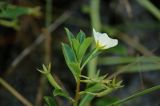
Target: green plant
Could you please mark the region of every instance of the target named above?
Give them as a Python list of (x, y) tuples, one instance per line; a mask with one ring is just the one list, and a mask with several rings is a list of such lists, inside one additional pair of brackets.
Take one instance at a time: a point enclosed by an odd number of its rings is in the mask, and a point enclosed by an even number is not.
[(26, 7), (13, 5), (8, 3), (9, 2), (4, 2), (0, 1), (0, 19), (1, 17), (0, 21), (0, 25), (6, 26), (7, 27), (11, 27), (17, 30), (19, 29), (19, 25), (18, 21), (19, 22), (18, 20), (20, 16), (27, 15), (31, 15), (37, 17), (39, 17), (41, 15), (40, 8), (39, 6), (33, 7)]
[[(93, 78), (90, 77), (85, 75), (82, 75), (82, 72), (84, 68), (90, 60), (97, 56), (99, 53), (103, 52), (107, 49), (115, 46), (118, 44), (118, 40), (109, 38), (107, 34), (106, 33), (102, 33), (96, 32), (93, 28), (93, 33), (95, 41), (95, 45), (93, 49), (89, 53), (88, 48), (90, 48), (93, 41), (92, 37), (86, 37), (85, 33), (82, 31), (80, 31), (75, 37), (67, 28), (65, 29), (68, 37), (69, 43), (70, 44), (62, 43), (62, 48), (64, 56), (66, 63), (67, 64), (75, 79), (76, 83), (76, 88), (75, 97), (71, 97), (68, 92), (63, 89), (55, 80), (52, 76), (50, 70), (51, 72), (51, 67), (50, 63), (48, 66), (43, 65), (43, 69), (38, 71), (44, 74), (52, 86), (55, 88), (53, 93), (55, 97), (56, 96), (61, 96), (66, 98), (75, 106), (79, 106), (83, 104), (83, 101), (81, 101), (81, 98), (89, 94), (89, 95), (93, 95), (99, 97), (106, 95), (112, 92), (117, 89), (122, 87), (122, 84), (121, 86), (122, 81), (116, 81), (116, 78), (111, 79), (107, 79), (107, 75), (100, 75), (100, 71), (98, 71), (96, 72), (96, 76)], [(80, 88), (81, 83), (86, 83), (86, 89), (82, 90)], [(45, 98), (47, 104), (51, 104), (48, 102), (54, 102), (50, 98), (48, 99)]]

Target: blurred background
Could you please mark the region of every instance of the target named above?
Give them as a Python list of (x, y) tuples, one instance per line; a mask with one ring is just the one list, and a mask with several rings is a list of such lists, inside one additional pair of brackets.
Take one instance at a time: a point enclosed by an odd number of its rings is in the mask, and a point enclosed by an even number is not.
[[(52, 68), (53, 76), (69, 91), (71, 95), (74, 95), (75, 87), (75, 81), (65, 63), (61, 47), (61, 42), (67, 42), (67, 37), (64, 28), (66, 27), (76, 35), (81, 29), (85, 32), (87, 36), (92, 36), (92, 30), (93, 26), (97, 31), (109, 33), (107, 34), (119, 40), (119, 45), (111, 49), (108, 49), (105, 53), (101, 54), (97, 60), (97, 67), (101, 70), (101, 74), (109, 73), (109, 75), (117, 75), (119, 80), (123, 80), (124, 87), (116, 91), (111, 94), (101, 98), (95, 98), (91, 106), (103, 106), (112, 100), (124, 98), (132, 94), (137, 91), (141, 90), (160, 84), (160, 56), (159, 58), (160, 50), (160, 0), (1, 0), (0, 3), (0, 106), (21, 106), (26, 105), (31, 106), (33, 105), (40, 106), (44, 105), (43, 95), (52, 95), (52, 91), (53, 89), (37, 69), (41, 69), (42, 64), (52, 63)], [(124, 106), (159, 106), (160, 102), (160, 90), (135, 99), (123, 105)], [(60, 106), (69, 106), (63, 98), (55, 98)]]

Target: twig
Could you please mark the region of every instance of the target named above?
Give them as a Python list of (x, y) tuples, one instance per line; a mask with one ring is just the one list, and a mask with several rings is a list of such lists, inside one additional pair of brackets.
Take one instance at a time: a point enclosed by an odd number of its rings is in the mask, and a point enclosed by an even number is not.
[(30, 102), (23, 96), (17, 91), (15, 90), (17, 89), (15, 89), (4, 80), (4, 79), (0, 77), (0, 84), (5, 88), (13, 95), (22, 103), (26, 106), (33, 106), (31, 102)]
[(120, 2), (124, 3), (125, 8), (128, 14), (129, 18), (132, 18), (133, 17), (132, 10), (131, 6), (128, 0), (123, 0)]
[(136, 0), (138, 3), (146, 9), (152, 14), (160, 21), (160, 9), (155, 6), (150, 0)]
[[(49, 32), (45, 29), (43, 29), (43, 33), (45, 34), (43, 34), (45, 39), (44, 42), (44, 51), (45, 53), (44, 58), (44, 62), (47, 66), (51, 61), (50, 58), (51, 60), (51, 36)], [(37, 106), (41, 106), (42, 104), (42, 102), (41, 102), (47, 86), (46, 85), (46, 79), (43, 74), (42, 76), (41, 74), (40, 82), (40, 86), (39, 84), (38, 91), (36, 97), (35, 105)]]
[(148, 56), (153, 56), (155, 55), (144, 46), (139, 42), (132, 38), (126, 34), (124, 33), (120, 33), (120, 36), (117, 36), (117, 37), (126, 43), (130, 46), (134, 48), (143, 54), (143, 55)]
[[(42, 42), (44, 39), (44, 35), (42, 32), (37, 39), (29, 46), (22, 51), (13, 61), (11, 64), (11, 66), (9, 66), (9, 70), (8, 68), (6, 72), (4, 75), (6, 76), (12, 73), (18, 64), (28, 55), (29, 55), (29, 53), (35, 49), (35, 47), (42, 43)], [(51, 33), (53, 31), (64, 22), (71, 16), (72, 12), (70, 11), (65, 11), (58, 19), (47, 28), (48, 32)], [(33, 105), (29, 105), (27, 106), (31, 106)]]
[[(34, 50), (34, 48), (40, 44), (44, 39), (44, 35), (43, 34), (39, 34), (41, 35), (35, 40), (35, 42), (26, 48), (15, 58), (11, 64), (11, 67), (10, 65), (8, 70), (7, 70), (5, 75), (8, 75), (12, 73), (12, 72), (16, 67), (29, 53)], [(65, 11), (56, 21), (47, 28), (48, 32), (52, 32), (53, 31), (65, 21), (70, 17), (72, 13), (69, 11)]]
[(120, 69), (115, 72), (108, 77), (107, 78), (108, 80), (113, 78), (124, 72), (132, 66), (136, 64), (137, 61), (133, 62), (129, 64), (124, 66)]

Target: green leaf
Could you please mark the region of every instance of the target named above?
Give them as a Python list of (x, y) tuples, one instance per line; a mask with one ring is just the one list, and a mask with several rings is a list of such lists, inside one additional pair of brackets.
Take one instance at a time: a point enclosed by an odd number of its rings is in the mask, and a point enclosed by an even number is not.
[(105, 89), (105, 85), (104, 85), (100, 83), (95, 83), (97, 84), (92, 84), (85, 89), (85, 91), (81, 91), (84, 93), (91, 92), (97, 92), (101, 90)]
[(61, 88), (54, 78), (53, 77), (51, 73), (47, 73), (49, 74), (46, 74), (46, 76), (49, 82), (53, 87), (57, 89), (61, 89)]
[(80, 70), (80, 65), (77, 63), (69, 63), (70, 70), (71, 70), (73, 74), (76, 78), (76, 80), (79, 79), (81, 71)]
[[(99, 99), (95, 102), (95, 106), (106, 106), (118, 100), (119, 100), (119, 99), (111, 97), (104, 97)], [(122, 106), (120, 105), (115, 105), (118, 106)]]
[(16, 19), (20, 16), (25, 15), (29, 15), (40, 16), (41, 12), (40, 14), (40, 8), (38, 7), (31, 8), (29, 7), (24, 7), (18, 6), (7, 4), (1, 8), (0, 15), (1, 18), (14, 19)]
[(54, 98), (49, 96), (45, 96), (44, 98), (48, 106), (58, 106)]
[(109, 57), (99, 57), (98, 60), (98, 64), (103, 65), (110, 65), (121, 64), (125, 64), (134, 62), (142, 64), (140, 63), (155, 63), (158, 62), (156, 63), (160, 62), (160, 58), (155, 56), (147, 57), (142, 56), (140, 57), (133, 57), (129, 56), (121, 57), (114, 57), (116, 56), (112, 57), (111, 56)]
[(18, 20), (17, 19), (13, 20), (8, 20), (0, 19), (0, 25), (6, 26), (7, 27), (11, 27), (17, 30), (19, 30), (20, 26), (19, 28)]
[(64, 97), (70, 100), (72, 100), (72, 99), (66, 92), (61, 89), (55, 89), (53, 93), (54, 96), (59, 96)]
[(62, 43), (62, 48), (64, 56), (66, 60), (66, 63), (69, 63), (74, 62), (72, 63), (76, 62), (76, 57), (73, 50), (72, 51), (72, 47), (71, 49), (68, 44)]
[(107, 82), (107, 80), (105, 81), (104, 79), (106, 76), (107, 75), (99, 76), (99, 71), (97, 71), (96, 76), (92, 79), (90, 79), (91, 82), (90, 83), (85, 90), (86, 91), (82, 91), (83, 93), (92, 92), (96, 92), (96, 93), (103, 90), (108, 89), (108, 87), (103, 83), (101, 82), (105, 82), (103, 81)]
[(84, 56), (84, 55), (91, 44), (92, 40), (92, 39), (93, 38), (89, 37), (85, 39), (84, 40), (81, 44), (78, 50), (79, 50), (77, 56), (79, 62), (81, 62), (81, 61)]
[(100, 53), (98, 49), (96, 47), (95, 49), (89, 52), (84, 58), (82, 63), (83, 63), (81, 67), (82, 70), (86, 64), (97, 55)]
[(38, 71), (45, 75), (45, 76), (50, 84), (55, 88), (58, 89), (62, 89), (60, 86), (53, 77), (51, 73), (51, 64), (50, 64), (47, 66), (44, 65), (44, 63), (42, 67), (44, 68), (40, 70), (39, 68)]
[(160, 90), (160, 85), (159, 85), (152, 87), (138, 92), (133, 94), (133, 95), (127, 97), (121, 100), (116, 101), (106, 106), (116, 106), (120, 104), (122, 104), (128, 101), (138, 97), (141, 96), (146, 95), (144, 94), (148, 94), (152, 92)]
[(139, 71), (143, 72), (147, 71), (160, 70), (160, 64), (159, 66), (160, 60), (160, 58), (155, 56), (147, 57), (141, 56), (143, 57), (100, 57), (98, 60), (98, 64), (103, 65), (108, 65), (123, 64), (128, 64), (126, 65), (121, 66), (120, 65), (119, 70), (121, 70), (121, 74), (123, 71), (123, 73), (128, 72), (126, 73), (141, 72)]
[(73, 34), (72, 35), (72, 31), (71, 33), (68, 28), (65, 28), (65, 30), (67, 34), (68, 39), (71, 47), (72, 47), (72, 39), (74, 39), (75, 38)]
[(127, 73), (141, 72), (151, 71), (156, 70), (160, 70), (160, 65), (158, 64), (137, 64), (133, 65), (128, 68), (126, 68), (128, 69), (122, 72)]
[(91, 101), (95, 96), (90, 94), (86, 94), (82, 99), (80, 102), (79, 106), (87, 106), (87, 104), (91, 102)]
[(84, 41), (85, 37), (85, 33), (81, 30), (80, 31), (77, 35), (76, 39), (78, 40), (80, 44)]
[(81, 71), (80, 73), (80, 71), (79, 64), (77, 63), (68, 63), (68, 66), (74, 77), (75, 77), (76, 81), (79, 79)]
[(72, 46), (74, 50), (76, 55), (77, 55), (80, 45), (79, 41), (76, 39), (72, 39)]
[(66, 44), (62, 43), (62, 47), (64, 56), (67, 64), (70, 70), (74, 76), (77, 82), (78, 77), (79, 79), (80, 73), (80, 68), (78, 67), (80, 67), (76, 60), (76, 57), (72, 49)]

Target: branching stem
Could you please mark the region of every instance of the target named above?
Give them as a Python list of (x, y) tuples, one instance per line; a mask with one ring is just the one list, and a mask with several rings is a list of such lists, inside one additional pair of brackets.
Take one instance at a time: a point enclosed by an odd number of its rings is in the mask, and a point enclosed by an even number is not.
[(79, 95), (80, 89), (80, 79), (78, 79), (76, 88), (76, 92), (75, 99), (74, 106), (78, 106), (78, 102), (80, 98), (80, 93)]

